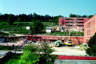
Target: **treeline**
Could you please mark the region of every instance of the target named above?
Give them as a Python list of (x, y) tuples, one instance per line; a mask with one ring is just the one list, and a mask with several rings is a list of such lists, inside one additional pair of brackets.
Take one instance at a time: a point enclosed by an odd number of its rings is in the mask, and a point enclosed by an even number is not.
[(47, 22), (58, 22), (58, 18), (61, 16), (54, 16), (44, 15), (46, 16), (36, 14), (36, 13), (32, 14), (28, 14), (30, 15), (22, 14), (17, 15), (11, 14), (6, 14), (0, 15), (0, 22), (7, 22), (11, 25), (13, 25), (14, 22), (30, 22), (34, 21)]
[[(34, 13), (32, 14), (27, 15), (25, 14), (21, 14), (17, 15), (11, 14), (0, 14), (0, 22), (7, 22), (11, 25), (13, 25), (14, 22), (30, 22), (34, 21), (47, 22), (51, 22), (58, 23), (59, 17), (64, 17), (60, 15), (59, 16), (55, 16), (45, 15), (41, 15)], [(75, 14), (70, 14), (69, 17), (81, 17), (85, 18), (83, 17), (89, 18), (93, 16), (94, 15), (88, 15), (90, 16), (85, 15), (81, 15), (83, 16)]]
[(82, 15), (74, 14), (70, 14), (69, 17), (73, 17), (82, 18), (90, 18), (94, 15)]

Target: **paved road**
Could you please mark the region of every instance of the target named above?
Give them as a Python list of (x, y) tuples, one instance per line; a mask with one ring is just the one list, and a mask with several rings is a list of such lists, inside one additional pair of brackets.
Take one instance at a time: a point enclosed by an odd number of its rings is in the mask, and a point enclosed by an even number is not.
[(87, 55), (86, 52), (79, 49), (77, 49), (73, 47), (54, 47), (52, 48), (56, 51), (51, 54), (62, 55), (66, 55), (79, 56), (83, 56)]
[[(8, 51), (9, 53), (9, 50), (0, 50), (0, 56), (4, 56)], [(23, 53), (23, 51), (17, 51), (15, 52), (17, 53)], [(10, 52), (14, 52), (16, 51), (13, 51)]]
[(0, 56), (4, 56), (8, 51), (5, 51), (1, 50), (0, 52)]
[[(87, 55), (86, 52), (79, 49), (75, 49), (71, 47), (53, 47), (54, 51), (55, 50), (52, 54), (57, 55), (66, 55), (79, 56), (83, 56)], [(9, 51), (5, 50), (0, 50), (0, 56), (6, 55), (5, 54)], [(23, 51), (16, 51), (16, 53), (23, 53)], [(14, 52), (13, 50), (12, 52)]]

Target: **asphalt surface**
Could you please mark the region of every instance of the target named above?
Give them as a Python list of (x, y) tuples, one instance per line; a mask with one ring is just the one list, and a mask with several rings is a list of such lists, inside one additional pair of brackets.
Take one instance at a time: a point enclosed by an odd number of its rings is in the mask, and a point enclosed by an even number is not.
[(73, 47), (54, 47), (52, 48), (56, 51), (51, 54), (60, 55), (65, 55), (78, 56), (83, 56), (87, 55), (85, 51), (83, 50), (78, 49)]
[[(65, 55), (78, 56), (83, 56), (87, 55), (86, 52), (79, 49), (77, 49), (70, 47), (53, 47), (54, 51), (55, 50), (52, 54), (57, 55)], [(3, 56), (9, 51), (11, 50), (0, 50), (0, 56)], [(16, 51), (17, 54), (18, 53), (23, 53), (23, 51)], [(14, 50), (10, 52), (15, 52)]]

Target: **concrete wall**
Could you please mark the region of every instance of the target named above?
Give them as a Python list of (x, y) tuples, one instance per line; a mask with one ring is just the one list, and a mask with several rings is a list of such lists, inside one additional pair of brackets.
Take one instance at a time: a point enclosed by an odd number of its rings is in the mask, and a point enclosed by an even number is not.
[[(68, 41), (69, 37), (70, 36), (55, 36), (43, 35), (34, 35), (32, 36), (27, 36), (27, 40), (31, 40), (36, 41), (44, 40), (48, 41), (53, 42), (59, 39), (63, 41), (61, 42), (65, 42)], [(84, 39), (83, 40), (83, 36), (71, 36), (70, 39), (71, 39), (73, 44), (77, 45), (81, 43), (83, 43)]]

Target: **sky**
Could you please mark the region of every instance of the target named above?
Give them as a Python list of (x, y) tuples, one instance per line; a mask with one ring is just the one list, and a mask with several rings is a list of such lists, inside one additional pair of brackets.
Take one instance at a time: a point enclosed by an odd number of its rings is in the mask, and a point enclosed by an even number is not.
[(96, 14), (96, 0), (0, 0), (0, 13), (3, 14), (7, 14), (5, 13), (10, 14), (17, 14), (15, 15), (20, 14), (27, 14), (36, 13), (42, 15), (58, 16), (57, 15), (67, 16), (67, 17), (71, 14), (86, 15), (92, 15)]

